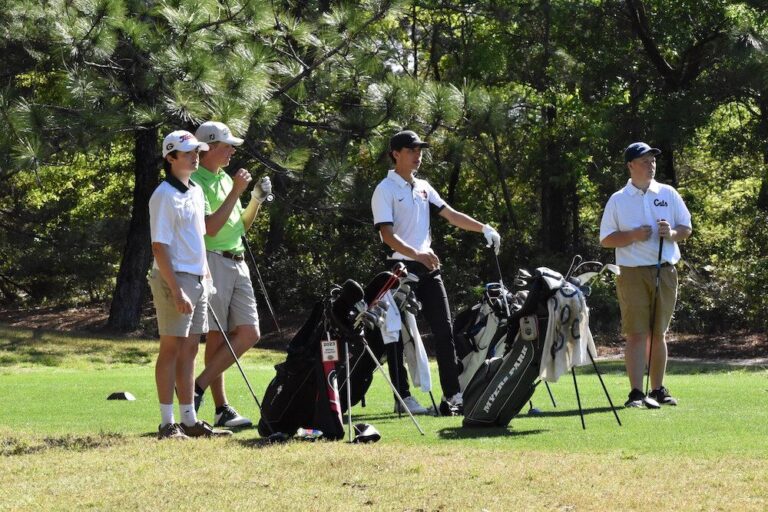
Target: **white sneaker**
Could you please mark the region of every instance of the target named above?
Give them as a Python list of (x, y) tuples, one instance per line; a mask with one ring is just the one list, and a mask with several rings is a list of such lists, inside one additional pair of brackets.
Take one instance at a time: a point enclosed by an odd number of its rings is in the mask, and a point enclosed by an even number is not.
[[(411, 414), (418, 415), (428, 414), (430, 412), (418, 402), (415, 397), (411, 396), (407, 396), (403, 400), (408, 410)], [(394, 413), (402, 413), (406, 412), (398, 401), (395, 402)]]

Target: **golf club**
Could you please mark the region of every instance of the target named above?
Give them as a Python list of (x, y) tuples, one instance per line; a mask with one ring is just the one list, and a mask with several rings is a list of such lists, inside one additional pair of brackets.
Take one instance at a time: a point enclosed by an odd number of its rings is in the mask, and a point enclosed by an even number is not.
[(567, 273), (566, 272), (565, 279), (567, 280), (578, 265), (583, 260), (582, 256), (577, 254), (573, 258)]
[(282, 335), (281, 329), (279, 325), (268, 295), (261, 275), (254, 256), (248, 243), (245, 236), (242, 236), (242, 240), (249, 255), (264, 299), (274, 323), (278, 333)]
[(218, 318), (213, 309), (210, 303), (208, 303), (208, 310), (224, 340), (226, 345), (234, 359), (238, 369), (244, 380), (249, 391), (257, 405), (260, 415), (267, 426), (271, 434), (275, 434), (275, 433), (271, 426), (262, 413), (262, 409), (261, 404), (256, 396), (250, 383), (246, 376), (237, 356), (225, 331), (223, 330)]
[[(655, 335), (655, 325), (657, 301), (660, 287), (660, 274), (663, 245), (664, 239), (660, 235), (657, 261), (656, 266), (654, 297), (652, 304), (652, 308), (650, 318), (650, 343), (648, 355), (648, 360), (646, 378), (645, 394), (647, 400), (652, 400), (656, 405), (655, 409), (661, 406), (655, 400), (648, 398), (650, 374), (654, 339)], [(648, 406), (647, 402), (643, 402)]]

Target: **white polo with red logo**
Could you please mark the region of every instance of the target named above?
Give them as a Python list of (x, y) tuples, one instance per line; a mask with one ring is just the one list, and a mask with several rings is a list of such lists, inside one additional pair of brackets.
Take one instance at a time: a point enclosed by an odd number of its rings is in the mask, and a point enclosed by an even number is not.
[[(648, 240), (633, 243), (626, 246), (616, 248), (616, 264), (623, 266), (633, 267), (654, 265), (657, 261), (659, 240), (658, 233), (658, 220), (664, 219), (673, 227), (680, 225), (692, 228), (691, 216), (679, 193), (672, 187), (652, 180), (646, 193), (633, 185), (630, 179), (626, 186), (612, 195), (607, 204), (601, 221), (600, 234), (601, 241), (612, 233), (620, 231), (629, 231), (645, 225), (652, 226), (652, 235)], [(662, 262), (667, 262), (674, 265), (681, 259), (681, 254), (677, 243), (665, 240), (662, 251)]]
[[(394, 233), (407, 244), (420, 252), (428, 251), (431, 246), (430, 221), (430, 204), (438, 212), (448, 205), (427, 181), (416, 178), (410, 184), (393, 170), (389, 170), (387, 177), (378, 184), (372, 196), (371, 204), (374, 220), (374, 226), (378, 228), (383, 225), (392, 225)], [(395, 251), (391, 257), (395, 259), (413, 260)]]

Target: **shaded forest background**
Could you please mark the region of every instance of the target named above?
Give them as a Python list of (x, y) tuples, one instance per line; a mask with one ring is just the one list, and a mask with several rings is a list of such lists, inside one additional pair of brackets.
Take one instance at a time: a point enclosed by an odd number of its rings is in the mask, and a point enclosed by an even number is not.
[[(179, 127), (191, 130), (207, 119), (222, 120), (247, 140), (231, 163), (272, 178), (276, 196), (248, 235), (273, 303), (280, 316), (299, 315), (334, 283), (350, 277), (364, 283), (384, 267), (385, 251), (372, 227), (369, 196), (388, 168), (387, 138), (405, 126), (433, 142), (422, 173), (451, 205), (499, 228), (502, 238), (501, 266), (510, 281), (518, 267), (550, 266), (564, 272), (573, 255), (613, 262), (613, 253), (598, 247), (599, 218), (607, 198), (628, 180), (621, 151), (630, 141), (643, 140), (662, 149), (656, 179), (678, 187), (694, 217), (694, 236), (683, 245), (682, 284), (675, 329), (689, 332), (766, 331), (768, 307), (768, 2), (701, 0), (392, 1), (64, 0), (9, 0), (0, 15), (0, 297), (2, 307), (111, 303), (109, 328), (130, 332), (141, 326), (149, 296), (145, 277), (151, 262), (147, 202), (161, 175), (160, 143), (164, 134)], [(482, 238), (435, 221), (432, 228), (454, 308), (476, 301), (477, 286), (498, 277)], [(593, 330), (615, 331), (618, 314), (612, 285), (597, 286), (591, 300)]]

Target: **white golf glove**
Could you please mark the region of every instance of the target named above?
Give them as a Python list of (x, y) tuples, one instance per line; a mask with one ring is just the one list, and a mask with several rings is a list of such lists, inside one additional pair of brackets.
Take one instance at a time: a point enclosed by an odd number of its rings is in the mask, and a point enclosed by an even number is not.
[(213, 279), (209, 277), (207, 277), (203, 279), (203, 287), (205, 291), (206, 291), (209, 298), (217, 293), (217, 291), (213, 283)]
[(270, 197), (272, 193), (272, 186), (271, 181), (269, 177), (262, 177), (259, 183), (254, 186), (251, 193), (252, 199), (262, 203)]
[(498, 255), (500, 251), (500, 245), (501, 241), (499, 233), (492, 227), (487, 224), (483, 226), (482, 232), (486, 239), (488, 243), (487, 247), (493, 247), (496, 255)]

